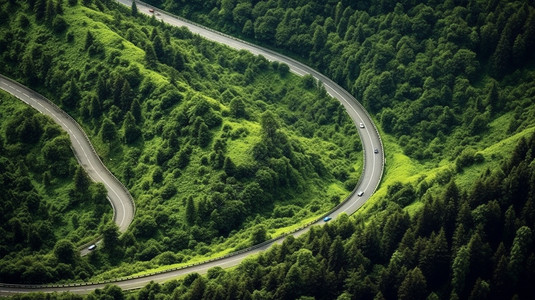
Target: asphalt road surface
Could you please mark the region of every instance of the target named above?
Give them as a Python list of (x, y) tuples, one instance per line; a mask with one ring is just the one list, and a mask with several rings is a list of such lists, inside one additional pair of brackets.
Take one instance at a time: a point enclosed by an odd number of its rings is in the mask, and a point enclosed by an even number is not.
[(130, 195), (126, 189), (108, 170), (101, 161), (81, 128), (76, 121), (75, 121), (58, 107), (41, 95), (26, 87), (1, 75), (0, 76), (0, 88), (18, 98), (43, 114), (49, 116), (67, 132), (71, 141), (71, 147), (80, 165), (85, 169), (87, 173), (93, 181), (103, 183), (108, 191), (108, 199), (113, 206), (114, 214), (114, 220), (121, 232), (126, 231), (134, 217), (135, 207)]
[[(310, 74), (323, 84), (329, 94), (340, 101), (357, 127), (362, 141), (364, 152), (364, 169), (358, 184), (351, 196), (328, 215), (333, 218), (343, 213), (350, 215), (360, 208), (373, 194), (381, 181), (384, 167), (384, 153), (382, 143), (377, 130), (371, 118), (357, 100), (345, 90), (328, 78), (305, 65), (290, 58), (265, 48), (254, 45), (217, 32), (172, 15), (136, 0), (137, 7), (139, 12), (149, 15), (155, 14), (156, 18), (174, 26), (185, 26), (192, 32), (205, 38), (239, 50), (247, 50), (257, 55), (261, 55), (269, 60), (287, 64), (291, 71), (299, 75)], [(275, 243), (282, 243), (283, 237), (264, 244), (220, 259), (198, 264), (175, 270), (136, 278), (124, 278), (113, 281), (65, 286), (58, 285), (54, 286), (26, 285), (0, 284), (0, 295), (6, 295), (36, 291), (47, 292), (58, 292), (69, 291), (75, 293), (86, 294), (109, 283), (113, 283), (125, 290), (141, 288), (151, 281), (158, 282), (164, 282), (182, 275), (195, 272), (203, 274), (210, 268), (217, 266), (225, 268), (238, 265), (243, 259), (265, 250)], [(295, 236), (299, 236), (309, 230), (310, 226), (291, 233)], [(122, 215), (122, 206), (114, 204), (117, 216)], [(131, 7), (131, 1), (124, 0), (118, 0), (121, 4)], [(323, 224), (322, 217), (312, 224)], [(60, 117), (57, 122), (65, 122), (66, 117)], [(70, 127), (61, 125), (65, 130), (70, 131)], [(0, 85), (3, 89), (5, 85), (0, 81)], [(73, 145), (78, 142), (73, 139)], [(89, 162), (80, 162), (87, 165)], [(148, 10), (153, 8), (154, 12)]]

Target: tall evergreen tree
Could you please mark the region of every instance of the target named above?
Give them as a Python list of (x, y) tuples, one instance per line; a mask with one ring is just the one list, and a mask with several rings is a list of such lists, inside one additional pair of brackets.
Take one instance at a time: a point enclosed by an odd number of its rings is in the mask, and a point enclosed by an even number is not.
[(117, 137), (117, 132), (116, 125), (108, 118), (104, 118), (99, 133), (100, 136), (104, 142), (111, 143), (115, 141)]
[(69, 86), (66, 94), (62, 99), (62, 104), (66, 107), (71, 109), (75, 107), (80, 100), (81, 97), (79, 88), (74, 78), (72, 78), (69, 83)]
[(132, 16), (136, 17), (138, 14), (138, 10), (137, 6), (136, 1), (132, 1), (131, 10), (131, 12)]
[(196, 208), (194, 202), (193, 197), (189, 196), (186, 203), (186, 220), (189, 225), (191, 225), (195, 224), (196, 214)]
[(125, 141), (129, 144), (133, 143), (138, 140), (138, 139), (141, 135), (141, 131), (140, 129), (136, 124), (135, 119), (133, 115), (130, 111), (128, 111), (123, 122), (123, 132)]
[(78, 166), (75, 172), (74, 177), (74, 188), (76, 192), (83, 193), (87, 193), (90, 184), (90, 180), (85, 171), (81, 166)]
[(405, 299), (409, 300), (426, 299), (427, 295), (427, 285), (426, 280), (420, 269), (416, 267), (408, 272), (407, 275), (401, 284), (398, 291), (398, 299), (404, 300)]

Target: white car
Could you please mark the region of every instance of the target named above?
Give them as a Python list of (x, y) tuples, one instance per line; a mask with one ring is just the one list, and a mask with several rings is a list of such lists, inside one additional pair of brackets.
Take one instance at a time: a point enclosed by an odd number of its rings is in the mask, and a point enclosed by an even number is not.
[(365, 128), (364, 124), (361, 122), (359, 125), (360, 128)]
[(92, 250), (96, 249), (97, 245), (96, 247), (96, 244), (93, 244), (89, 246), (88, 249), (90, 251), (94, 251)]
[(365, 193), (363, 191), (359, 191), (357, 194), (359, 197), (363, 195)]

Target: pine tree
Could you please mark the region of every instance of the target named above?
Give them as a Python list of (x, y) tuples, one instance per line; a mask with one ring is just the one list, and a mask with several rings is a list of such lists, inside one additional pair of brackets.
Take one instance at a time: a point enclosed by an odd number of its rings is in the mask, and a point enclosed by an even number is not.
[(409, 271), (407, 275), (401, 284), (398, 291), (398, 299), (405, 300), (405, 299), (409, 300), (426, 299), (427, 293), (427, 285), (426, 280), (420, 269), (416, 266), (413, 270)]
[(148, 42), (147, 41), (147, 45), (145, 47), (145, 60), (148, 68), (155, 68), (157, 65), (157, 57), (153, 46), (152, 43)]
[(346, 261), (346, 258), (341, 238), (337, 236), (331, 246), (329, 250), (328, 263), (330, 271), (331, 270), (337, 273), (343, 268)]
[(104, 226), (102, 230), (104, 249), (108, 251), (109, 252), (113, 252), (119, 245), (119, 231), (118, 226), (113, 222), (111, 222)]
[(74, 78), (73, 77), (70, 81), (69, 86), (67, 93), (62, 99), (62, 103), (65, 107), (70, 108), (74, 108), (81, 98), (80, 91), (76, 82)]
[(117, 139), (117, 132), (116, 125), (108, 118), (104, 118), (101, 127), (99, 134), (102, 139), (104, 142), (111, 143)]
[(186, 220), (189, 225), (193, 225), (195, 224), (196, 214), (196, 210), (193, 198), (191, 195), (190, 197), (188, 197), (186, 204)]
[(159, 35), (156, 35), (152, 41), (153, 41), (153, 45), (156, 56), (158, 60), (158, 61), (162, 62), (165, 61), (165, 53), (163, 43)]
[(492, 80), (489, 91), (485, 100), (485, 105), (487, 106), (487, 110), (490, 110), (493, 114), (501, 110), (502, 108), (498, 90), (498, 85), (496, 81)]
[(104, 80), (103, 76), (99, 76), (97, 80), (96, 88), (97, 92), (97, 95), (98, 99), (100, 102), (108, 98), (109, 92), (105, 79)]
[(199, 146), (203, 148), (209, 145), (211, 140), (211, 135), (207, 125), (203, 122), (202, 122), (199, 127), (197, 139), (198, 139)]
[(444, 230), (442, 229), (438, 235), (434, 235), (426, 244), (426, 246), (420, 255), (419, 266), (427, 281), (427, 283), (431, 289), (438, 287), (444, 282), (447, 277), (447, 273), (442, 271), (448, 269), (449, 259), (449, 252)]
[(452, 285), (453, 289), (458, 295), (463, 293), (465, 286), (465, 282), (467, 278), (468, 273), (470, 269), (470, 254), (467, 246), (462, 246), (457, 253), (457, 254), (453, 261), (452, 268)]
[(86, 36), (84, 44), (84, 50), (88, 50), (90, 46), (92, 46), (94, 43), (94, 37), (92, 33), (88, 30), (86, 34)]
[(132, 16), (136, 17), (138, 14), (138, 10), (137, 8), (136, 1), (132, 1), (131, 12)]
[(123, 128), (124, 138), (126, 142), (126, 143), (130, 144), (135, 142), (141, 136), (141, 132), (140, 128), (136, 125), (135, 119), (133, 115), (130, 111), (128, 111), (123, 122)]
[(234, 176), (236, 172), (236, 166), (230, 157), (227, 156), (225, 159), (223, 166), (223, 168), (225, 172), (228, 176)]
[(91, 98), (89, 111), (92, 118), (97, 119), (99, 118), (102, 112), (100, 103), (99, 98), (93, 96)]
[(490, 291), (490, 287), (488, 283), (480, 278), (478, 278), (475, 283), (471, 293), (469, 299), (477, 300), (478, 299), (487, 299), (488, 296)]
[(173, 67), (178, 71), (183, 71), (185, 67), (185, 61), (184, 57), (180, 51), (181, 50), (176, 50), (174, 53), (173, 63)]
[(131, 106), (132, 100), (134, 98), (134, 94), (132, 89), (128, 81), (126, 80), (125, 80), (121, 89), (120, 98), (120, 102), (116, 104), (120, 105), (119, 106), (123, 111), (127, 111)]
[(230, 114), (235, 118), (240, 118), (245, 117), (245, 105), (241, 99), (237, 97), (236, 97), (232, 99), (230, 103)]
[(512, 64), (512, 46), (510, 40), (511, 33), (509, 27), (506, 27), (503, 31), (495, 51), (492, 57), (492, 64), (494, 76), (497, 78), (501, 78), (507, 73), (508, 73)]
[(136, 98), (134, 98), (131, 105), (130, 110), (135, 119), (136, 123), (138, 123), (139, 124), (141, 122), (142, 114), (141, 106), (139, 100)]
[(511, 279), (513, 280), (513, 284), (517, 284), (522, 274), (527, 257), (532, 245), (532, 232), (530, 228), (526, 226), (522, 226), (517, 230), (515, 238), (511, 249), (509, 262), (508, 267), (509, 274)]
[(75, 172), (74, 179), (74, 190), (79, 193), (87, 193), (90, 184), (90, 180), (85, 171), (81, 166), (78, 166)]

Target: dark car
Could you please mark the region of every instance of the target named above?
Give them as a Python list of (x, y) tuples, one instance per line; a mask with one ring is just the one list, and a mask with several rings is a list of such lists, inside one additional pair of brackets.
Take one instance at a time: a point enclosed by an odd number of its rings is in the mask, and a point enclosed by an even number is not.
[(328, 216), (324, 218), (323, 221), (326, 222), (330, 221), (332, 218)]

